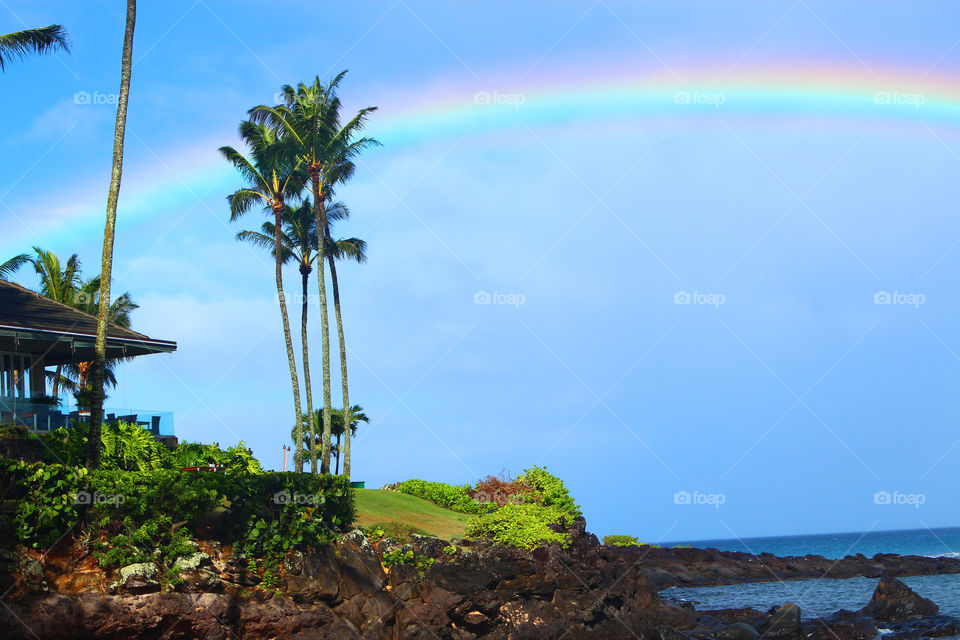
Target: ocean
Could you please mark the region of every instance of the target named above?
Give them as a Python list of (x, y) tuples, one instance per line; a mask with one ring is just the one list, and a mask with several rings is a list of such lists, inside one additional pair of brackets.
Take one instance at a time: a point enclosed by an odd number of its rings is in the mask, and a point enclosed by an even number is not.
[[(869, 557), (881, 552), (912, 555), (960, 557), (960, 527), (956, 528), (825, 534), (741, 539), (681, 541), (666, 544), (662, 546), (688, 545), (700, 548), (714, 548), (725, 551), (741, 551), (756, 554), (767, 552), (780, 556), (821, 555), (832, 560), (859, 553)], [(661, 598), (678, 602), (690, 601), (700, 610), (749, 607), (764, 611), (791, 601), (800, 607), (804, 618), (829, 615), (840, 609), (856, 610), (867, 604), (877, 583), (874, 578), (852, 578), (848, 579), (819, 579), (694, 588), (673, 587), (661, 590)], [(908, 577), (903, 579), (914, 591), (940, 605), (940, 613), (960, 617), (960, 575)]]

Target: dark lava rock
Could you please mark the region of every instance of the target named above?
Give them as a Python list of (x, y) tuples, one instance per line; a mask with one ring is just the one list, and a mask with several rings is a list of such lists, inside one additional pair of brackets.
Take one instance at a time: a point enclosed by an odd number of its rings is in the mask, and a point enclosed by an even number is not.
[(922, 617), (938, 615), (939, 607), (931, 601), (918, 595), (898, 579), (888, 575), (881, 579), (868, 605), (857, 613), (879, 620), (890, 622), (900, 622)]
[(768, 619), (764, 631), (764, 638), (776, 639), (779, 638), (786, 638), (797, 634), (800, 630), (801, 612), (799, 607), (791, 603), (787, 603), (777, 609)]
[(757, 640), (760, 634), (754, 627), (744, 622), (738, 622), (722, 628), (715, 633), (716, 640)]
[(285, 593), (298, 602), (313, 602), (319, 599), (330, 601), (336, 600), (339, 594), (339, 583), (340, 579), (339, 564), (332, 548), (328, 546), (312, 550), (308, 553), (292, 552), (285, 559)]
[(373, 547), (360, 530), (354, 530), (344, 536), (338, 548), (340, 565), (340, 594), (343, 598), (348, 599), (356, 595), (365, 593), (370, 594), (379, 591), (386, 583), (386, 576), (377, 554)]

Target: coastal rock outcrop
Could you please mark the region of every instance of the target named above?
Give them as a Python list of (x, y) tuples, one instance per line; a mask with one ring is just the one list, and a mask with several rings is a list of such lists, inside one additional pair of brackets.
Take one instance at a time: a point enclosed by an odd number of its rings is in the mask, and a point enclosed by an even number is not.
[(913, 619), (938, 615), (939, 607), (931, 601), (918, 595), (902, 582), (894, 577), (886, 575), (879, 583), (869, 603), (858, 613), (880, 620), (890, 622), (902, 622)]
[[(270, 580), (250, 572), (248, 563), (223, 549), (208, 545), (180, 561), (182, 582), (162, 592), (156, 582), (159, 576), (154, 565), (125, 567), (115, 575), (97, 574), (89, 564), (71, 564), (53, 554), (43, 558), (22, 549), (7, 559), (5, 580), (18, 585), (0, 608), (0, 626), (5, 638), (64, 639), (83, 638), (257, 639), (262, 638), (321, 639), (325, 638), (491, 640), (549, 639), (586, 640), (627, 637), (646, 640), (868, 640), (875, 637), (881, 622), (895, 640), (939, 637), (960, 632), (960, 621), (936, 614), (936, 605), (918, 596), (893, 577), (883, 578), (869, 606), (858, 612), (840, 612), (829, 618), (803, 621), (800, 608), (788, 602), (765, 613), (752, 609), (697, 611), (693, 605), (662, 601), (647, 577), (650, 568), (638, 549), (601, 546), (581, 525), (568, 548), (553, 545), (530, 551), (473, 540), (456, 540), (454, 545), (436, 538), (413, 536), (406, 540), (384, 540), (375, 548), (358, 529), (328, 547), (287, 553)], [(723, 575), (720, 569), (734, 566), (713, 550), (669, 550), (688, 561), (688, 575)], [(765, 556), (738, 558), (747, 568), (759, 563), (804, 570), (802, 564)], [(414, 560), (396, 562), (410, 550)], [(38, 582), (38, 565), (47, 579)], [(76, 573), (82, 580), (65, 579)]]

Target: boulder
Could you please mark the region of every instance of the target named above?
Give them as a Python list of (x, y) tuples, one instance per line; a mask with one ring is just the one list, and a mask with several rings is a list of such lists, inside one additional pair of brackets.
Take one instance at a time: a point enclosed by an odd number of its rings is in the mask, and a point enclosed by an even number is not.
[(154, 563), (135, 563), (121, 568), (119, 572), (119, 579), (111, 585), (113, 589), (135, 595), (159, 591), (160, 587), (158, 576), (158, 569)]
[(386, 583), (387, 578), (375, 549), (359, 529), (355, 529), (343, 537), (337, 549), (340, 563), (340, 580), (339, 589), (341, 597), (348, 599), (359, 594), (373, 594), (382, 589)]
[(774, 639), (791, 637), (800, 631), (801, 613), (800, 609), (796, 604), (788, 603), (776, 609), (768, 618), (764, 631), (764, 638)]
[(901, 622), (922, 617), (938, 615), (939, 607), (931, 601), (918, 595), (898, 579), (887, 574), (879, 582), (869, 603), (857, 613), (887, 622)]
[(298, 602), (313, 602), (319, 599), (335, 602), (339, 594), (340, 571), (337, 559), (332, 548), (325, 546), (306, 553), (292, 552), (287, 555), (284, 562), (285, 593)]
[(754, 627), (744, 622), (738, 622), (720, 629), (715, 634), (716, 640), (756, 640), (761, 636)]

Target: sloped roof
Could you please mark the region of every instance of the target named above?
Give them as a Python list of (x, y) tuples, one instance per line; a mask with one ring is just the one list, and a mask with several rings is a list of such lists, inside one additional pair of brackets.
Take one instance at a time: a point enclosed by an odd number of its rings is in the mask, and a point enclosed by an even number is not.
[[(67, 361), (83, 361), (91, 351), (97, 332), (97, 317), (65, 304), (52, 300), (13, 282), (0, 281), (0, 350), (13, 350), (47, 354), (51, 363), (63, 358), (62, 352), (70, 351), (70, 357)], [(177, 348), (174, 341), (158, 340), (137, 332), (112, 324), (107, 329), (109, 357), (141, 355), (146, 353), (171, 352)], [(14, 343), (15, 349), (11, 349), (9, 343)]]

